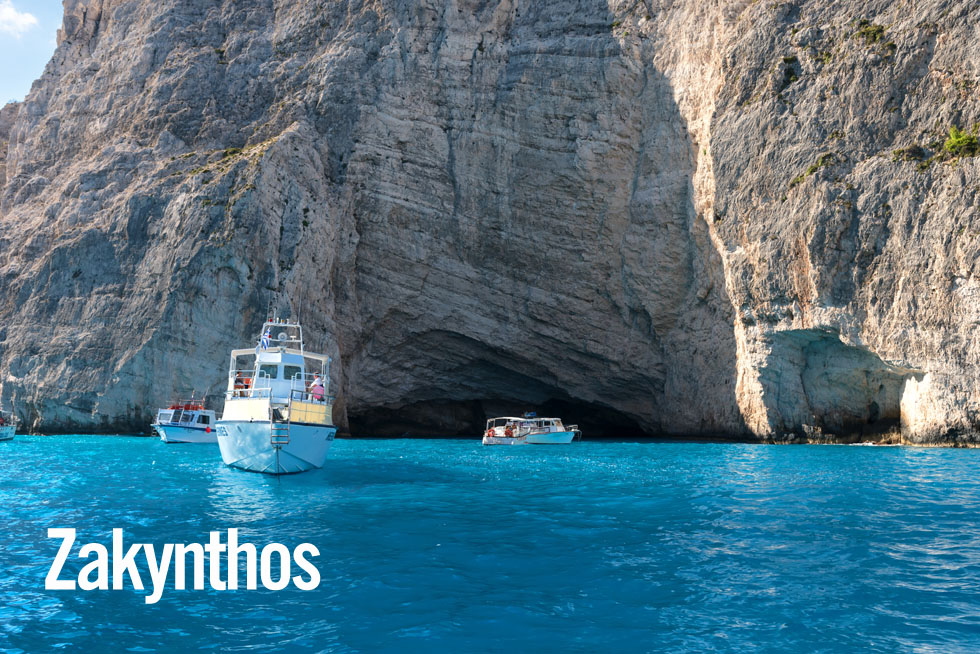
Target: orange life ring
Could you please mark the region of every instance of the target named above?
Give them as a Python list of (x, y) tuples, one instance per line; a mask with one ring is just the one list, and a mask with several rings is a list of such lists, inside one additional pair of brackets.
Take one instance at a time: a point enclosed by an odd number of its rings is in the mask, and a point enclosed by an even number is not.
[(486, 436), (488, 437), (492, 437), (496, 434), (495, 433), (493, 429), (488, 429), (486, 433)]

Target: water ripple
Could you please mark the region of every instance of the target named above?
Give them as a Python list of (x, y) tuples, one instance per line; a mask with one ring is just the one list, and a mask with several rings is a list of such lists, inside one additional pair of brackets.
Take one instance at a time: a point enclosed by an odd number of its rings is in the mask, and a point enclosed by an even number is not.
[[(0, 651), (32, 652), (66, 648), (94, 651), (166, 652), (181, 649), (276, 652), (593, 651), (724, 652), (974, 652), (980, 650), (980, 488), (976, 473), (980, 451), (708, 444), (584, 443), (558, 448), (481, 448), (476, 441), (338, 441), (324, 470), (279, 480), (225, 468), (213, 447), (169, 446), (146, 438), (64, 436), (24, 437), (0, 445), (0, 501), (5, 517), (0, 543)], [(77, 527), (80, 540), (108, 543), (112, 527), (123, 527), (130, 542), (205, 542), (209, 531), (239, 527), (242, 541), (316, 544), (322, 581), (317, 591), (175, 591), (171, 585), (158, 605), (145, 605), (141, 591), (54, 593), (42, 587), (57, 544), (45, 538), (47, 527)], [(82, 567), (72, 561), (65, 575)]]

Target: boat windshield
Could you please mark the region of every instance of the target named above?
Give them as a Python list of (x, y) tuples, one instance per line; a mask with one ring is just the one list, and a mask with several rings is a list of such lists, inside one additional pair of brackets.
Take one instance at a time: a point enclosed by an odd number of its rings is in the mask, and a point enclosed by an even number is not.
[(551, 418), (541, 418), (527, 421), (522, 423), (522, 428), (536, 432), (544, 432), (561, 431), (560, 426), (560, 420)]

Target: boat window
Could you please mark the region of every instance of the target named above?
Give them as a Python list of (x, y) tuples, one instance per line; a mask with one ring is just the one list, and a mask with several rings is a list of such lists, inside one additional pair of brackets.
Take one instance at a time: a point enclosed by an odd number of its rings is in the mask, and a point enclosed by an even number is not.
[(184, 412), (180, 418), (180, 422), (192, 422), (194, 417), (192, 413), (190, 412)]
[(209, 416), (205, 415), (199, 415), (198, 419), (198, 423), (201, 424), (208, 425), (210, 421)]
[(158, 422), (169, 422), (173, 414), (172, 411), (159, 411)]
[(287, 365), (283, 367), (284, 378), (289, 380), (302, 379), (296, 376), (301, 374), (303, 369), (299, 366)]
[(271, 379), (278, 379), (278, 374), (279, 366), (270, 364), (264, 364), (266, 365), (261, 365), (260, 370), (261, 374), (267, 376)]
[(179, 422), (182, 414), (182, 410), (177, 410), (172, 416), (170, 419), (170, 422)]

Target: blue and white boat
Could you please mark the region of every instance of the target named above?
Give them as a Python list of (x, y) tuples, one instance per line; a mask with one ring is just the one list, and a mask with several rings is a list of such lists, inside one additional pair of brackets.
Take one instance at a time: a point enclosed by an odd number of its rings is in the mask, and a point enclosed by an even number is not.
[(0, 410), (0, 442), (13, 440), (15, 434), (17, 421), (15, 416), (10, 412)]
[(217, 437), (215, 429), (215, 411), (205, 409), (201, 401), (192, 399), (173, 403), (167, 408), (159, 410), (155, 421), (151, 426), (163, 442), (170, 443), (217, 443)]
[(232, 350), (224, 410), (217, 424), (218, 442), (224, 464), (246, 470), (276, 475), (302, 472), (323, 466), (337, 430), (332, 421), (333, 398), (329, 394), (329, 356), (305, 351), (300, 324), (274, 319), (264, 323), (257, 348)]
[(487, 429), (483, 437), (483, 445), (563, 444), (567, 444), (575, 440), (581, 439), (581, 432), (575, 424), (566, 428), (560, 418), (539, 418), (533, 413), (528, 413), (521, 417), (505, 417), (493, 418), (487, 421)]

